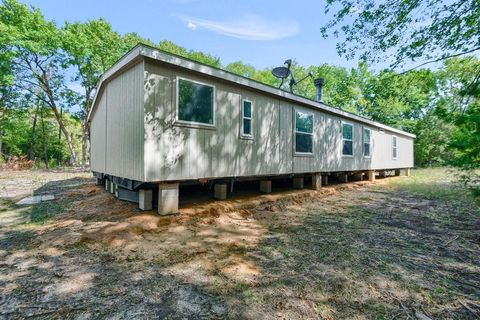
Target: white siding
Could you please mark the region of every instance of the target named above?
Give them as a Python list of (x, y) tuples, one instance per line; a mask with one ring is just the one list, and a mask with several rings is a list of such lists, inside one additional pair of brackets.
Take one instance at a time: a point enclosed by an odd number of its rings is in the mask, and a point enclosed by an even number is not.
[(107, 96), (104, 90), (99, 100), (98, 105), (93, 118), (91, 122), (90, 129), (90, 142), (91, 154), (90, 158), (91, 164), (91, 170), (96, 172), (105, 173), (105, 156), (106, 150), (105, 146), (106, 138), (106, 104)]
[(144, 127), (143, 117), (144, 113), (143, 92), (143, 63), (138, 63), (111, 80), (106, 84), (105, 93), (107, 98), (106, 105), (106, 156), (105, 173), (120, 177), (143, 181), (144, 177), (143, 169)]
[[(327, 113), (320, 109), (293, 103), (288, 100), (209, 77), (156, 63), (141, 61), (104, 84), (91, 120), (91, 167), (93, 171), (136, 180), (154, 182), (159, 181), (301, 173), (406, 168), (413, 166), (413, 138), (387, 131), (381, 133), (378, 127)], [(176, 110), (176, 76), (199, 81), (215, 86), (216, 128), (196, 128), (175, 124)], [(308, 110), (314, 114), (313, 156), (298, 156), (294, 154), (294, 109)], [(253, 139), (243, 139), (240, 134), (242, 117), (241, 113), (242, 99), (248, 99), (253, 104), (252, 125)], [(341, 129), (342, 119), (354, 125), (353, 157), (342, 156), (342, 136)], [(363, 127), (371, 128), (371, 157), (363, 157)], [(392, 134), (398, 137), (398, 158), (392, 159)]]
[[(380, 134), (377, 128), (350, 120), (345, 120), (353, 125), (354, 133), (354, 155), (350, 157), (342, 156), (342, 139), (341, 126), (343, 118), (304, 106), (295, 105), (280, 98), (245, 89), (200, 75), (178, 71), (158, 64), (146, 63), (144, 80), (145, 100), (145, 181), (177, 180), (298, 173), (376, 169), (404, 168), (413, 166), (413, 139), (397, 133), (399, 157), (395, 160), (391, 159), (391, 133)], [(177, 76), (198, 81), (215, 86), (216, 98), (215, 128), (194, 128), (175, 124), (176, 108), (175, 83)], [(294, 156), (294, 112), (295, 108), (311, 111), (314, 115), (314, 156)], [(253, 104), (253, 139), (242, 139), (240, 134), (242, 117), (241, 112), (242, 99), (248, 99)], [(363, 129), (364, 125), (372, 130), (371, 157), (363, 157)]]

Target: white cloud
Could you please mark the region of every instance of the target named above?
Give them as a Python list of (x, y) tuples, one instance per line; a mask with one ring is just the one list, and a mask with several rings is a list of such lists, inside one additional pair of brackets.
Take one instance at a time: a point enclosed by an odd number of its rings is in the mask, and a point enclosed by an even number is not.
[(187, 27), (193, 30), (197, 29), (205, 29), (222, 35), (247, 40), (276, 40), (292, 36), (298, 33), (300, 28), (298, 23), (293, 20), (271, 20), (255, 15), (244, 15), (246, 16), (237, 17), (222, 21), (217, 21), (185, 16), (178, 16), (181, 20), (187, 23)]
[(187, 26), (188, 28), (193, 30), (197, 29), (197, 25), (194, 23), (190, 21), (187, 23)]

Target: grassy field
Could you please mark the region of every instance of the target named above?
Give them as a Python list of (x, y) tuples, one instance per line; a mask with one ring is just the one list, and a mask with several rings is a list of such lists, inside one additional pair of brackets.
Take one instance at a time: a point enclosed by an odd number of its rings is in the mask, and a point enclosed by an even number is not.
[[(153, 212), (141, 212), (132, 204), (116, 200), (108, 193), (93, 185), (93, 180), (83, 173), (40, 173), (36, 172), (8, 173), (10, 188), (0, 201), (0, 318), (118, 318), (213, 319), (236, 318), (263, 319), (479, 319), (480, 312), (480, 210), (478, 201), (463, 187), (455, 182), (455, 172), (443, 169), (412, 170), (412, 176), (381, 179), (374, 183), (359, 182), (329, 186), (319, 191), (291, 191), (260, 200), (258, 196), (242, 200), (241, 206), (215, 201), (198, 211), (184, 209), (180, 216), (160, 217)], [(18, 207), (13, 202), (23, 195), (14, 182), (26, 185), (30, 176), (34, 192), (53, 192), (58, 200), (30, 207)], [(33, 191), (23, 188), (24, 194)]]

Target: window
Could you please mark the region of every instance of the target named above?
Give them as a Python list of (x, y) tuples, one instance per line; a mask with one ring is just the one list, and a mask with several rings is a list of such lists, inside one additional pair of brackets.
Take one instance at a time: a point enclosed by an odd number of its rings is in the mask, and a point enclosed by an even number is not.
[(177, 120), (181, 122), (187, 122), (212, 126), (214, 125), (214, 92), (215, 88), (212, 86), (180, 78), (177, 78)]
[(348, 123), (342, 123), (342, 137), (343, 143), (342, 154), (348, 156), (353, 156), (353, 125)]
[(252, 129), (252, 112), (253, 112), (252, 108), (252, 104), (251, 102), (247, 100), (243, 100), (242, 105), (242, 136), (245, 137), (253, 137)]
[(363, 153), (365, 157), (370, 157), (371, 153), (371, 130), (367, 128), (364, 128), (363, 131)]
[(397, 148), (398, 150), (397, 145), (397, 138), (396, 136), (392, 136), (392, 155), (393, 159), (396, 159), (397, 157), (397, 151), (398, 153)]
[(295, 110), (295, 153), (313, 153), (313, 124), (314, 118), (312, 113), (301, 111)]

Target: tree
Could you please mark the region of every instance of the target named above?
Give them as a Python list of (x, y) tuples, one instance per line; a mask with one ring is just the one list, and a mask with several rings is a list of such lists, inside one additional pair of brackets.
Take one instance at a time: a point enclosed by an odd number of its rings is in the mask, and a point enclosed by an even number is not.
[(253, 66), (249, 64), (244, 64), (243, 62), (239, 61), (235, 61), (225, 66), (225, 69), (228, 71), (244, 77), (250, 78), (256, 74), (257, 72), (254, 66)]
[(9, 51), (8, 46), (10, 36), (7, 32), (6, 27), (0, 23), (0, 158), (2, 154), (3, 146), (4, 124), (7, 112), (11, 105), (14, 100), (16, 94), (12, 86), (14, 82), (13, 68), (12, 65), (14, 55)]
[(353, 106), (358, 97), (358, 93), (351, 74), (346, 68), (334, 66), (326, 64), (322, 64), (322, 65), (310, 67), (310, 71), (317, 77), (321, 77), (325, 80), (322, 98), (324, 102), (333, 106), (349, 111), (353, 111), (354, 107)]
[[(443, 76), (441, 70), (437, 75), (436, 81), (440, 87), (435, 98), (430, 96), (430, 103), (435, 103), (434, 112), (423, 118), (432, 121), (431, 124), (447, 121), (453, 126), (447, 144), (452, 156), (450, 163), (468, 171), (466, 175), (469, 179), (476, 175), (474, 170), (480, 166), (479, 158), (480, 154), (480, 111), (479, 105), (480, 65), (476, 58), (453, 59), (480, 51), (480, 6), (478, 0), (454, 0), (450, 2), (439, 0), (393, 0), (386, 3), (373, 0), (328, 0), (324, 11), (334, 10), (333, 18), (320, 30), (325, 38), (331, 32), (341, 40), (337, 45), (337, 52), (349, 58), (358, 56), (369, 61), (385, 61), (385, 57), (392, 55), (394, 60), (389, 61), (391, 69), (401, 66), (408, 62), (415, 63), (414, 67), (406, 70), (398, 77), (389, 77), (392, 81), (386, 85), (391, 90), (396, 91), (396, 82), (416, 80), (416, 76), (428, 76), (419, 80), (420, 91), (424, 91), (423, 85), (430, 86), (430, 75), (413, 74), (413, 80), (410, 71), (434, 62), (445, 61), (444, 68), (447, 72)], [(417, 100), (406, 101), (401, 94), (394, 100), (382, 101), (382, 96), (375, 95), (373, 112), (377, 113), (380, 105), (388, 104), (400, 110), (409, 104), (424, 105), (425, 96), (418, 92), (409, 95)], [(408, 114), (403, 115), (414, 119), (422, 116), (423, 108), (410, 110)], [(404, 86), (410, 90), (417, 90), (416, 86)], [(423, 134), (425, 127), (417, 126)]]
[(449, 143), (449, 148), (455, 154), (450, 163), (467, 170), (472, 170), (480, 168), (480, 84), (479, 78), (480, 76), (480, 60), (473, 57), (467, 57), (463, 58), (455, 58), (446, 61), (443, 68), (438, 73), (438, 81), (441, 87), (439, 105), (435, 113), (443, 119), (453, 124), (454, 128)]
[(480, 6), (477, 0), (454, 0), (449, 2), (440, 0), (394, 0), (386, 2), (380, 2), (373, 0), (327, 0), (324, 13), (328, 14), (333, 10), (333, 17), (321, 30), (322, 36), (327, 37), (331, 34), (342, 40), (337, 44), (337, 52), (349, 58), (357, 56), (374, 62), (385, 61), (386, 54), (394, 56), (390, 66), (395, 67), (404, 64), (407, 60), (414, 61), (421, 59), (426, 62), (443, 60), (449, 57), (472, 53), (480, 50)]
[(182, 47), (177, 45), (171, 41), (167, 40), (163, 40), (157, 46), (160, 50), (183, 57), (202, 63), (208, 65), (219, 68), (221, 67), (221, 63), (219, 58), (199, 51), (188, 50)]
[[(63, 63), (67, 66), (73, 66), (76, 71), (72, 81), (79, 82), (84, 90), (84, 94), (81, 98), (81, 103), (82, 109), (79, 115), (82, 120), (83, 131), (82, 138), (82, 164), (85, 166), (87, 159), (89, 135), (89, 124), (87, 120), (87, 116), (91, 109), (94, 95), (100, 76), (118, 60), (126, 51), (125, 46), (120, 35), (112, 30), (110, 24), (103, 19), (99, 19), (82, 23), (66, 23), (61, 33), (61, 47), (66, 54), (63, 58)], [(131, 34), (127, 37), (131, 41)]]
[(51, 109), (64, 136), (70, 151), (70, 164), (75, 164), (76, 158), (72, 139), (65, 125), (62, 116), (62, 108), (68, 106), (63, 104), (72, 97), (72, 91), (66, 87), (61, 63), (60, 34), (55, 24), (45, 20), (41, 12), (36, 8), (29, 9), (25, 4), (20, 4), (14, 0), (4, 0), (3, 4), (0, 9), (0, 28), (9, 34), (9, 38), (3, 45), (13, 57), (12, 62), (15, 74), (15, 85), (19, 91), (26, 92), (36, 96), (47, 104)]

